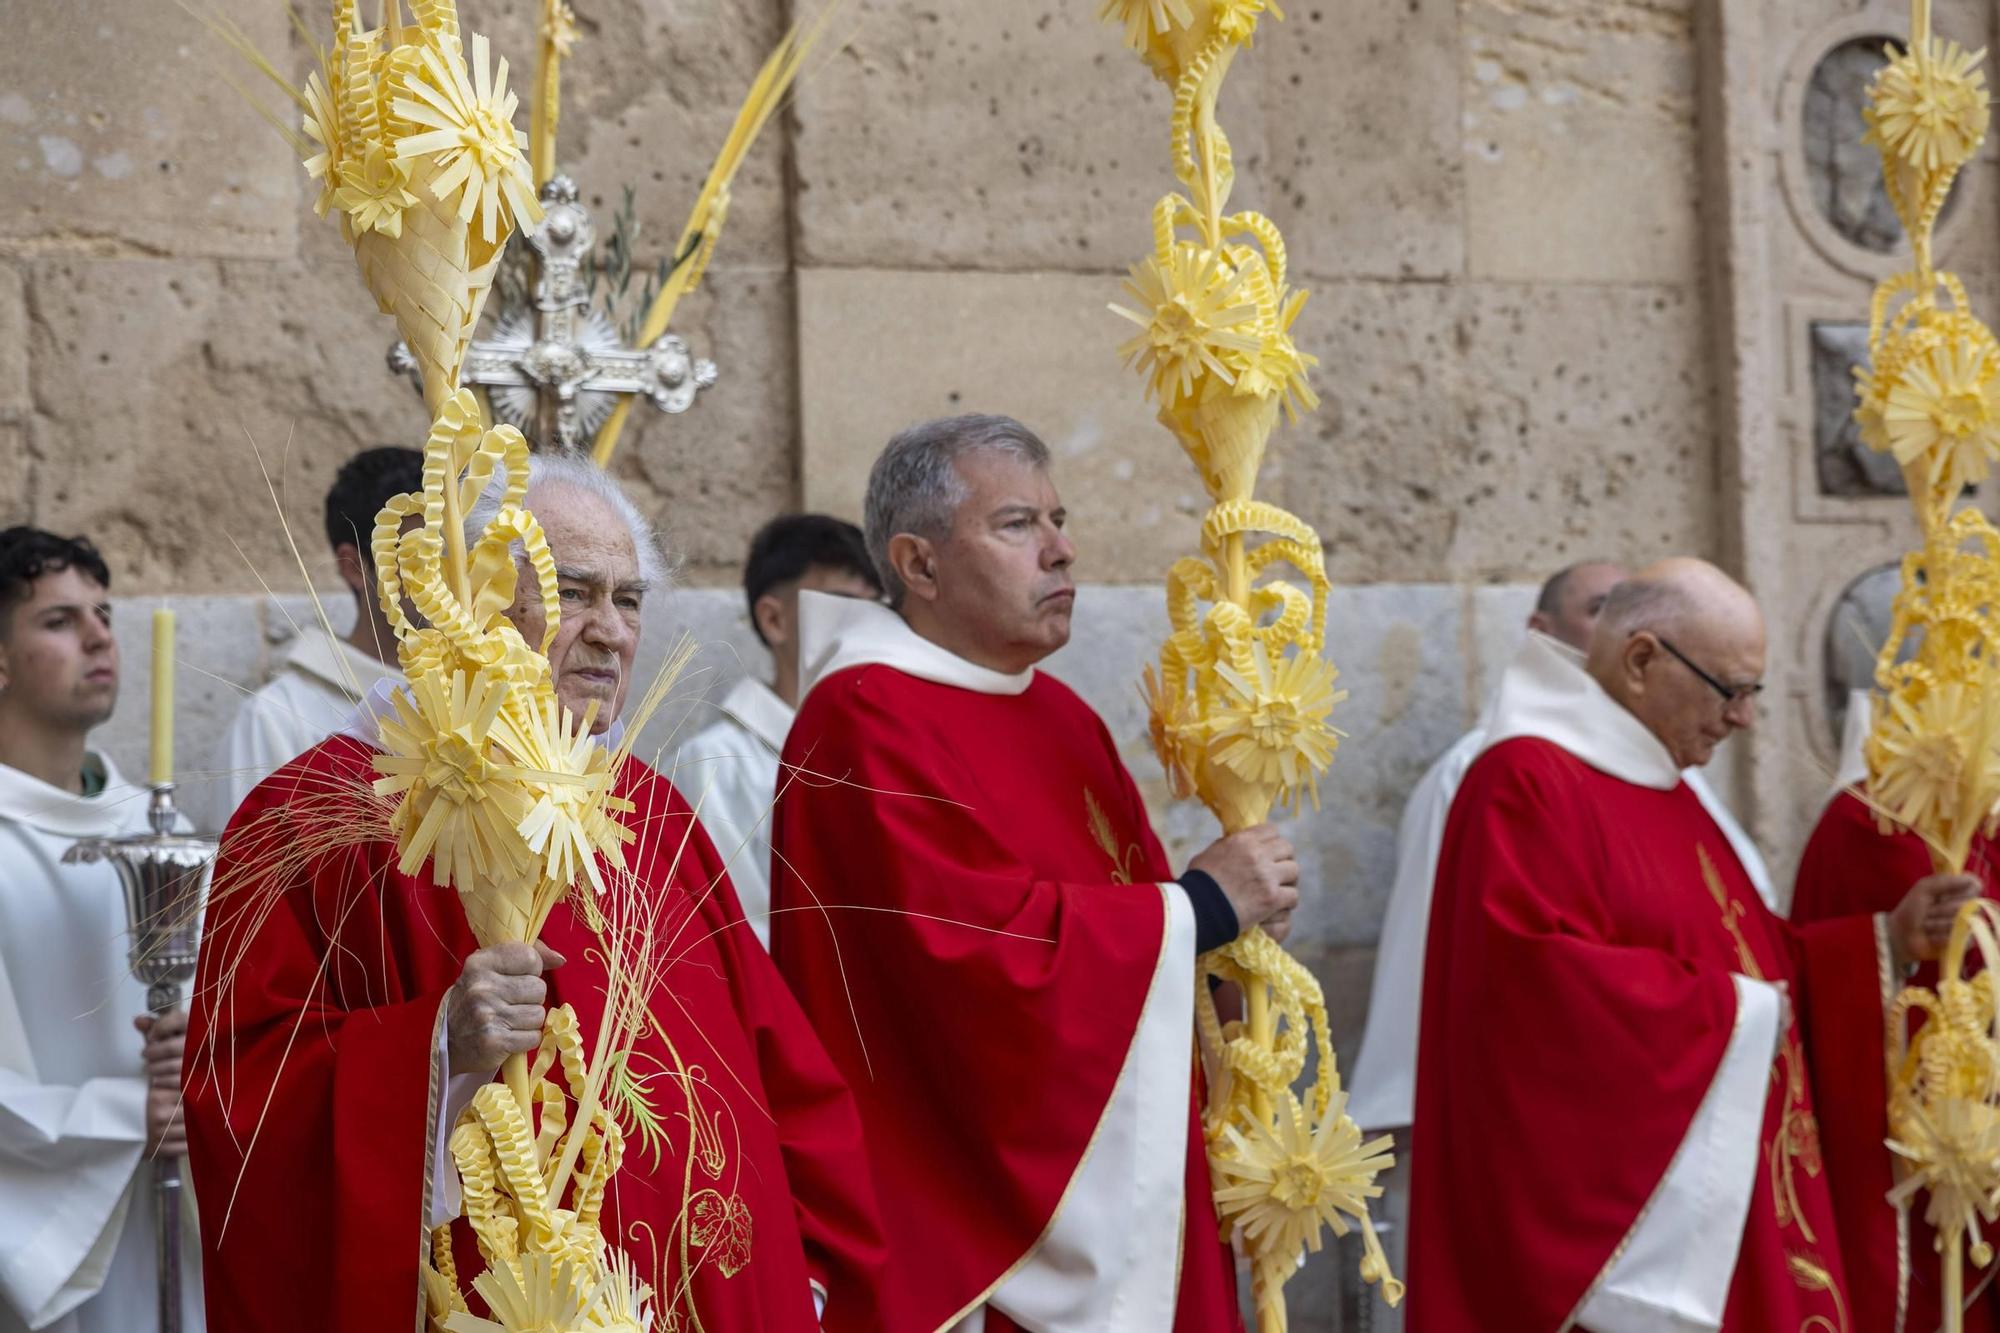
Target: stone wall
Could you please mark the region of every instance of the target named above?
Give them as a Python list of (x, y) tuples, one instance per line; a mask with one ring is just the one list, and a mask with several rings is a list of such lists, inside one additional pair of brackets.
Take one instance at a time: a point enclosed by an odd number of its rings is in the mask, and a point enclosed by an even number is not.
[[(1864, 310), (1868, 266), (1815, 264), (1785, 176), (1796, 72), (1833, 24), (1896, 26), (1902, 6), (1822, 0), (1775, 15), (1759, 0), (1297, 0), (1238, 62), (1221, 110), (1239, 161), (1238, 201), (1276, 216), (1311, 299), (1299, 329), (1324, 405), (1276, 441), (1264, 490), (1320, 529), (1337, 582), (1331, 646), (1351, 695), (1322, 811), (1295, 824), (1315, 886), (1296, 936), (1334, 1000), (1344, 1056), (1359, 1029), (1403, 793), (1477, 711), (1542, 575), (1580, 556), (1720, 555), (1772, 605), (1775, 734), (1750, 754), (1752, 817), (1784, 866), (1812, 808), (1819, 633), (1837, 587), (1907, 537), (1893, 499), (1831, 512), (1796, 483), (1812, 452), (1795, 312)], [(923, 0), (856, 0), (740, 179), (715, 269), (676, 322), (723, 377), (684, 418), (638, 412), (617, 466), (673, 537), (689, 583), (650, 630), (650, 646), (684, 623), (710, 646), (690, 700), (759, 660), (729, 586), (749, 534), (768, 514), (800, 504), (854, 514), (866, 463), (889, 431), (919, 416), (983, 408), (1021, 415), (1051, 439), (1080, 550), (1079, 638), (1053, 665), (1104, 711), (1151, 796), (1160, 795), (1133, 683), (1161, 630), (1158, 578), (1193, 541), (1199, 488), (1116, 361), (1118, 276), (1146, 248), (1149, 205), (1169, 184), (1165, 96), (1085, 1), (938, 6)], [(332, 226), (315, 219), (293, 154), (217, 75), (253, 80), (179, 8), (134, 0), (26, 6), (0, 59), (0, 517), (94, 534), (115, 565), (125, 635), (143, 635), (145, 599), (168, 595), (183, 612), (182, 751), (194, 763), (240, 691), (262, 680), (311, 587), (337, 587), (319, 537), (318, 501), (333, 468), (358, 446), (420, 437), (421, 404), (383, 369), (390, 327), (371, 307)], [(624, 187), (634, 189), (644, 260), (668, 244), (752, 73), (787, 18), (785, 0), (577, 0), (585, 37), (570, 65), (561, 157), (605, 225)], [(1946, 246), (1983, 293), (1995, 268), (1991, 167), (1979, 163)], [(220, 6), (287, 69), (307, 62), (276, 0), (222, 0)], [(527, 68), (531, 0), (464, 0), (469, 21)], [(1324, 1257), (1309, 1269), (1295, 1327), (1354, 1329)], [(135, 641), (113, 751), (137, 760), (144, 656)], [(1178, 850), (1207, 837), (1207, 816), (1185, 806), (1161, 812)], [(1990, 17), (1956, 0), (1938, 22), (1983, 46)]]

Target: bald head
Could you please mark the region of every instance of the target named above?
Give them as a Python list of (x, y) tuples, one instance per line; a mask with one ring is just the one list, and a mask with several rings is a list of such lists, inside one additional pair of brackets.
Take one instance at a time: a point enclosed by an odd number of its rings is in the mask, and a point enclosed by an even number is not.
[(1682, 767), (1705, 764), (1726, 736), (1755, 722), (1753, 701), (1765, 667), (1765, 625), (1752, 594), (1711, 563), (1691, 558), (1674, 558), (1648, 566), (1615, 587), (1604, 602), (1589, 653), (1588, 670), (1601, 686), (1652, 730)]
[(1624, 566), (1604, 560), (1589, 560), (1570, 565), (1553, 574), (1542, 586), (1535, 609), (1528, 619), (1529, 628), (1551, 636), (1581, 652), (1588, 650), (1599, 614), (1611, 590), (1630, 574)]

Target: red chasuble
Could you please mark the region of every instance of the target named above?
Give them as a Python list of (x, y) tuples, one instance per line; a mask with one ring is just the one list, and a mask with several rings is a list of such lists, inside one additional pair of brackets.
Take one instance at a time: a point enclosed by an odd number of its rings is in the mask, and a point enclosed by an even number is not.
[[(1885, 1092), (1880, 1045), (1883, 976), (1874, 922), (1865, 917), (1797, 931), (1768, 912), (1720, 831), (1656, 740), (1551, 641), (1535, 636), (1506, 677), (1494, 743), (1470, 768), (1446, 827), (1427, 954), (1416, 1103), (1409, 1322), (1412, 1333), (1493, 1330), (1716, 1328), (1752, 1333), (1866, 1332), (1847, 1300), (1814, 1109), (1835, 1098), (1879, 1108)], [(1778, 1034), (1775, 983), (1787, 982), (1800, 1020)]]
[[(475, 944), (454, 892), (397, 874), (393, 846), (374, 842), (320, 857), (275, 899), (241, 890), (210, 910), (184, 1073), (193, 1176), (200, 1197), (210, 1333), (409, 1330), (423, 1327), (419, 1264), (433, 1189), (433, 1121), (441, 1096), (434, 1064), (443, 998)], [(628, 1126), (626, 1160), (606, 1206), (604, 1228), (655, 1289), (656, 1326), (805, 1333), (816, 1328), (812, 1286), (826, 1291), (826, 1329), (878, 1330), (879, 1231), (853, 1101), (747, 925), (712, 846), (666, 779), (628, 759), (618, 787), (637, 809), (621, 817), (642, 836), (627, 857), (639, 883), (667, 897), (661, 930), (677, 943), (634, 1068), (677, 1072), (650, 1081), (667, 1140), (656, 1159)], [(310, 839), (325, 792), (362, 789), (373, 778), (373, 753), (358, 740), (333, 737), (262, 783), (235, 816), (219, 857), (218, 883), (256, 884), (260, 868), (246, 860), (269, 811)], [(606, 982), (595, 938), (566, 903), (557, 907), (541, 937), (568, 960), (550, 975), (550, 1003), (574, 1005), (588, 1044), (597, 1030)], [(480, 1269), (463, 1221), (455, 1235), (461, 1274)]]
[[(1941, 1324), (1941, 1272), (1934, 1231), (1922, 1220), (1928, 1196), (1919, 1195), (1907, 1218), (1885, 1200), (1895, 1181), (1894, 1158), (1883, 1142), (1887, 1134), (1886, 1107), (1873, 1119), (1856, 1114), (1829, 1123), (1825, 1144), (1858, 1326), (1928, 1333)], [(1883, 835), (1863, 800), (1843, 790), (1827, 805), (1802, 856), (1794, 891), (1792, 919), (1800, 923), (1892, 910), (1916, 881), (1933, 872), (1930, 854), (1919, 836), (1904, 832)], [(1966, 1333), (1989, 1333), (2000, 1328), (2000, 1291), (1993, 1286), (1991, 1272), (1976, 1272), (1968, 1257), (1966, 1279), (1969, 1302), (1964, 1319)], [(1986, 897), (2000, 899), (2000, 872), (1991, 841), (1975, 834), (1966, 870), (1982, 879)], [(1936, 966), (1924, 965), (1913, 984), (1934, 986)], [(1898, 1296), (1906, 1305), (1901, 1323), (1897, 1323)]]
[(802, 640), (810, 688), (788, 738), (774, 824), (773, 954), (851, 1085), (861, 1109), (892, 1256), (893, 1333), (983, 1320), (983, 1328), (1202, 1333), (1239, 1328), (1230, 1255), (1220, 1240), (1198, 1120), (1192, 1034), (1192, 920), (1137, 793), (1101, 720), (1063, 684), (1033, 671), (1010, 677), (981, 669), (920, 640), (886, 607), (803, 595)]

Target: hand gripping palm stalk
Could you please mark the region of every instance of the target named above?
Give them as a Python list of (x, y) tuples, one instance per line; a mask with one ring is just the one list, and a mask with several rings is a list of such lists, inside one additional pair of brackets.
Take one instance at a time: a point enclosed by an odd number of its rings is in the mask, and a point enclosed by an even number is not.
[[(1913, 267), (1880, 283), (1870, 306), (1870, 366), (1857, 370), (1857, 416), (1865, 443), (1897, 457), (1922, 529), (1922, 547), (1906, 555), (1890, 633), (1877, 662), (1875, 722), (1866, 746), (1868, 799), (1886, 833), (1901, 827), (1922, 836), (1939, 871), (1962, 871), (1974, 833), (1992, 824), (2000, 786), (2000, 534), (1974, 509), (1952, 510), (1967, 485), (1985, 478), (2000, 450), (2000, 342), (1972, 313), (1961, 281), (1933, 267), (1933, 228), (1957, 174), (1982, 145), (1991, 117), (1980, 63), (1984, 55), (1931, 36), (1929, 0), (1913, 0), (1909, 49), (1891, 56), (1871, 86), (1867, 140), (1880, 151), (1887, 193), (1912, 241)], [(1979, 1226), (2000, 1216), (2000, 1043), (1996, 1038), (1992, 965), (2000, 961), (1994, 905), (1975, 900), (1956, 921), (1936, 992), (1910, 987), (1899, 995), (1891, 1019), (1890, 1145), (1905, 1166), (1890, 1200), (1901, 1207), (1925, 1189), (1943, 1260), (1946, 1328), (1962, 1326), (1963, 1248), (1969, 1233), (1979, 1265), (1993, 1258)], [(1989, 969), (1969, 981), (1964, 974), (1969, 941)], [(1923, 1019), (1913, 1038), (1907, 1031), (1912, 1014)]]
[[(1251, 495), (1277, 411), (1317, 406), (1305, 374), (1314, 359), (1296, 349), (1289, 332), (1306, 296), (1287, 287), (1284, 243), (1274, 223), (1256, 212), (1225, 213), (1234, 178), (1229, 142), (1214, 119), (1216, 96), (1235, 53), (1249, 44), (1267, 0), (1106, 0), (1102, 14), (1123, 24), (1128, 43), (1173, 90), (1172, 153), (1185, 193), (1168, 194), (1153, 209), (1154, 253), (1133, 268), (1125, 287), (1136, 308), (1112, 307), (1139, 327), (1120, 351), (1148, 381), (1149, 398), (1197, 468), (1212, 502), (1201, 528), (1202, 556), (1177, 560), (1166, 580), (1172, 632), (1146, 682), (1153, 741), (1177, 795), (1198, 794), (1232, 833), (1264, 821), (1273, 805), (1311, 796), (1339, 741), (1328, 715), (1343, 695), (1323, 651), (1328, 583), (1318, 536), (1296, 517)], [(1282, 1286), (1327, 1225), (1344, 1236), (1351, 1217), (1364, 1234), (1363, 1276), (1395, 1303), (1401, 1296), (1368, 1217), (1368, 1200), (1382, 1193), (1374, 1178), (1392, 1164), (1387, 1137), (1365, 1143), (1345, 1107), (1318, 982), (1267, 935), (1255, 928), (1200, 960), (1204, 974), (1239, 983), (1246, 997), (1245, 1019), (1223, 1024), (1205, 986), (1198, 986), (1198, 1024), (1212, 1076), (1205, 1123), (1218, 1212), (1252, 1256), (1260, 1333), (1287, 1327)], [(1317, 1057), (1316, 1081), (1303, 1097), (1291, 1086), (1303, 1073), (1309, 1046)]]

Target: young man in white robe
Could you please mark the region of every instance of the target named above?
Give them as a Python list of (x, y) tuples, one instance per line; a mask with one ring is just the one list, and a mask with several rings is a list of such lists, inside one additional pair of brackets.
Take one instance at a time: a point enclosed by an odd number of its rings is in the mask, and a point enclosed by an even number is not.
[(374, 591), (377, 582), (369, 547), (376, 514), (390, 498), (422, 488), (422, 454), (412, 448), (385, 446), (362, 451), (341, 467), (324, 501), (325, 532), (342, 578), (350, 590), (357, 611), (346, 638), (333, 638), (317, 620), (303, 622), (285, 660), (271, 680), (244, 701), (219, 747), (212, 808), (218, 830), (255, 786), (276, 769), (330, 735), (378, 681), (400, 681), (394, 637)]
[(680, 746), (672, 778), (699, 810), (700, 820), (725, 860), (749, 924), (766, 948), (770, 939), (771, 811), (780, 783), (780, 756), (800, 699), (799, 597), (802, 590), (878, 602), (883, 594), (860, 529), (854, 524), (823, 514), (794, 514), (772, 519), (754, 537), (743, 575), (752, 628), (773, 659), (770, 685), (753, 675), (739, 680), (717, 704), (718, 718)]
[[(126, 781), (107, 757), (88, 749), (88, 734), (111, 716), (119, 687), (119, 657), (111, 631), (107, 566), (89, 542), (19, 526), (0, 533), (0, 1333), (136, 1333), (156, 1326), (156, 1274), (150, 1162), (154, 1153), (185, 1156), (185, 1134), (177, 1115), (185, 1015), (147, 1016), (144, 989), (127, 970), (127, 919), (117, 873), (110, 864), (63, 865), (63, 854), (81, 839), (146, 832), (148, 793)], [(202, 1296), (193, 1245), (182, 1269), (183, 1331), (202, 1329)]]

